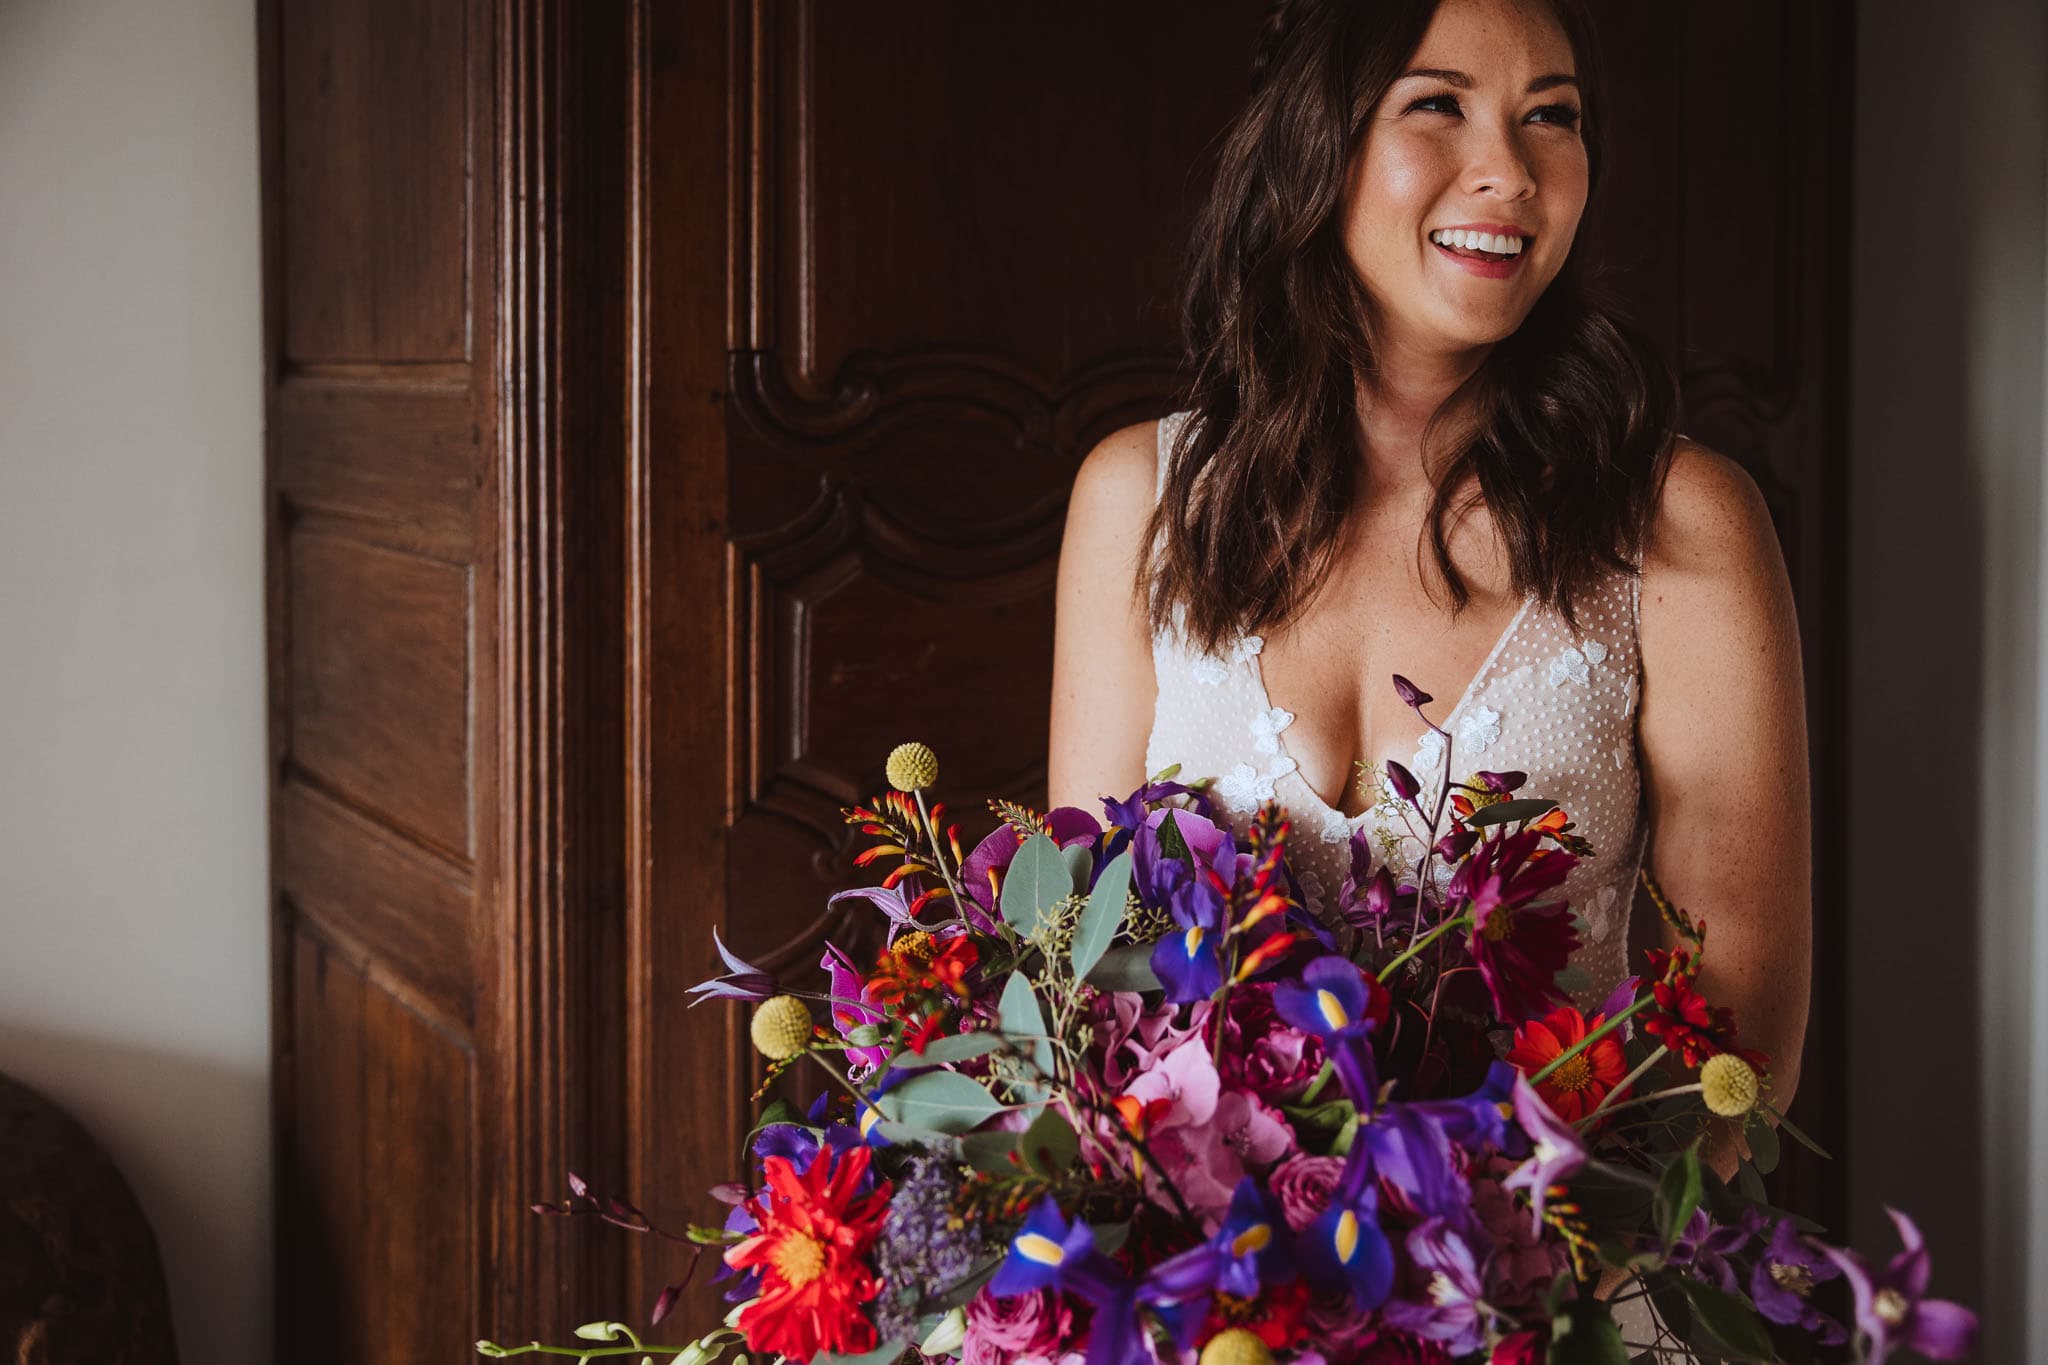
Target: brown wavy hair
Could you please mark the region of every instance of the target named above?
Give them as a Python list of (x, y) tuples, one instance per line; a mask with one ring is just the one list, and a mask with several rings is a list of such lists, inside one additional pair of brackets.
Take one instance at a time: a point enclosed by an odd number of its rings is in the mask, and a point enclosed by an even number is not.
[[(1347, 168), (1371, 113), (1419, 46), (1439, 0), (1289, 0), (1274, 6), (1255, 58), (1253, 94), (1221, 143), (1212, 187), (1193, 232), (1182, 303), (1188, 379), (1179, 401), (1202, 419), (1182, 424), (1147, 532), (1157, 550), (1141, 579), (1155, 631), (1180, 623), (1190, 644), (1213, 653), (1225, 640), (1290, 620), (1327, 581), (1360, 468), (1356, 378), (1375, 366), (1369, 299), (1343, 247), (1341, 220)], [(1575, 606), (1605, 573), (1637, 568), (1678, 422), (1678, 384), (1651, 342), (1590, 291), (1574, 251), (1518, 329), (1500, 342), (1425, 428), (1424, 449), (1432, 449), (1453, 410), (1463, 416), (1436, 479), (1424, 536), (1455, 615), (1471, 596), (1449, 553), (1448, 526), (1483, 501), (1502, 539), (1517, 593), (1537, 596), (1576, 628)], [(1582, 0), (1549, 0), (1576, 55), (1591, 194), (1599, 182), (1602, 121), (1597, 44)]]

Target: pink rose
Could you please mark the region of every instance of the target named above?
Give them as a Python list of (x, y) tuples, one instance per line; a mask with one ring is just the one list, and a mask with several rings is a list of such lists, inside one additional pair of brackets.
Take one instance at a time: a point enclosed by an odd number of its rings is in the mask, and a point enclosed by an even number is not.
[(1273, 1173), (1270, 1184), (1291, 1230), (1298, 1232), (1305, 1228), (1324, 1211), (1341, 1176), (1345, 1161), (1340, 1157), (1298, 1154), (1283, 1162)]
[(1229, 995), (1222, 1064), (1224, 1082), (1249, 1091), (1273, 1106), (1292, 1099), (1305, 1090), (1324, 1063), (1322, 1043), (1281, 1021), (1272, 1004), (1273, 984), (1261, 982), (1238, 987)]
[(1056, 1294), (1042, 1290), (1009, 1298), (995, 1298), (985, 1288), (967, 1305), (965, 1337), (962, 1346), (962, 1365), (1017, 1365), (1028, 1358), (1043, 1362), (1054, 1360), (1072, 1329), (1071, 1311)]

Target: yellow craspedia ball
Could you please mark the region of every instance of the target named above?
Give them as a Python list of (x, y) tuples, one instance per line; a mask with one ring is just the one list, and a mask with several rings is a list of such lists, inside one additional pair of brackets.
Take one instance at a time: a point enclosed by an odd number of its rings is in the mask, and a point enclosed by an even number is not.
[(885, 767), (886, 778), (893, 788), (912, 794), (936, 784), (938, 772), (938, 760), (933, 750), (921, 742), (908, 742), (897, 746), (889, 755)]
[(1254, 1332), (1244, 1328), (1229, 1328), (1214, 1336), (1200, 1353), (1199, 1365), (1271, 1365), (1274, 1356), (1266, 1345)]
[(1723, 1053), (1708, 1059), (1700, 1070), (1704, 1102), (1713, 1113), (1726, 1118), (1738, 1118), (1747, 1115), (1756, 1107), (1760, 1092), (1760, 1083), (1756, 1072), (1745, 1060), (1732, 1054)]
[(808, 1007), (796, 997), (781, 995), (767, 1000), (756, 1009), (751, 1021), (750, 1034), (754, 1046), (770, 1060), (781, 1061), (794, 1057), (805, 1051), (812, 1037), (812, 1020)]

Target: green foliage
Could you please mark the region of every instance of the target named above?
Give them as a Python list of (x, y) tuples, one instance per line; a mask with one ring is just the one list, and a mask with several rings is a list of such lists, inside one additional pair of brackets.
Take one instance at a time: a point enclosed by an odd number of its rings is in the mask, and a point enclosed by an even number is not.
[(1552, 1322), (1552, 1338), (1546, 1355), (1547, 1365), (1628, 1365), (1626, 1349), (1606, 1303), (1582, 1297), (1563, 1304)]
[(982, 1085), (956, 1072), (932, 1071), (915, 1076), (876, 1100), (885, 1120), (947, 1134), (965, 1133), (1002, 1110), (1002, 1106)]
[(1072, 1167), (1079, 1154), (1079, 1140), (1071, 1124), (1057, 1109), (1047, 1106), (1026, 1130), (1018, 1145), (1026, 1168), (1049, 1179), (1057, 1179)]
[(1132, 870), (1132, 855), (1126, 849), (1104, 867), (1089, 897), (1074, 936), (1071, 955), (1074, 977), (1084, 980), (1109, 949), (1115, 934), (1125, 920)]
[(1024, 841), (1001, 884), (1000, 907), (1003, 917), (1019, 936), (1028, 938), (1037, 932), (1047, 914), (1063, 899), (1072, 893), (1072, 876), (1057, 846), (1044, 834), (1035, 834)]
[(1692, 1308), (1699, 1326), (1712, 1336), (1712, 1342), (1693, 1341), (1693, 1345), (1706, 1348), (1709, 1354), (1727, 1355), (1739, 1360), (1772, 1361), (1776, 1358), (1773, 1346), (1761, 1320), (1746, 1300), (1686, 1276), (1679, 1283)]
[[(1045, 1040), (1047, 1026), (1030, 981), (1021, 971), (1008, 978), (999, 1001), (999, 1020), (1004, 1033), (1027, 1050), (1041, 1076), (1050, 1078), (1054, 1070), (1054, 1058), (1051, 1043)], [(1031, 1100), (1043, 1100), (1049, 1092), (1043, 1080), (1030, 1080), (1021, 1084), (1020, 1088)]]
[(1540, 798), (1523, 798), (1504, 801), (1478, 808), (1464, 823), (1469, 827), (1477, 828), (1538, 818), (1557, 806), (1557, 801)]
[(1660, 1241), (1667, 1251), (1674, 1245), (1699, 1205), (1702, 1193), (1702, 1181), (1697, 1140), (1664, 1171), (1654, 1202), (1655, 1224)]
[(1150, 964), (1152, 948), (1148, 943), (1113, 946), (1104, 954), (1086, 978), (1089, 983), (1103, 990), (1141, 992), (1158, 990), (1162, 987)]

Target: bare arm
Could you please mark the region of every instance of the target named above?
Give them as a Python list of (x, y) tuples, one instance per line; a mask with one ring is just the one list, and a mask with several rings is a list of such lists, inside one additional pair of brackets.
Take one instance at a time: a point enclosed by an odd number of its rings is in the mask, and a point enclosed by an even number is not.
[[(1671, 900), (1708, 926), (1699, 989), (1710, 1002), (1734, 1009), (1743, 1044), (1771, 1055), (1772, 1103), (1782, 1111), (1797, 1087), (1808, 1006), (1811, 952), (1811, 851), (1807, 752), (1800, 648), (1790, 583), (1762, 495), (1739, 465), (1703, 447), (1681, 441), (1644, 563), (1640, 636), (1644, 679), (1639, 730), (1652, 839), (1649, 866)], [(1708, 1157), (1725, 1176), (1734, 1170), (1733, 1134), (1723, 1132)]]
[(1136, 581), (1145, 524), (1153, 502), (1157, 422), (1127, 426), (1104, 440), (1085, 459), (1076, 480), (1068, 512), (1058, 571), (1048, 778), (1050, 806), (1076, 806), (1099, 816), (1102, 796), (1125, 797), (1144, 780), (1143, 761), (1156, 693), (1145, 608)]

